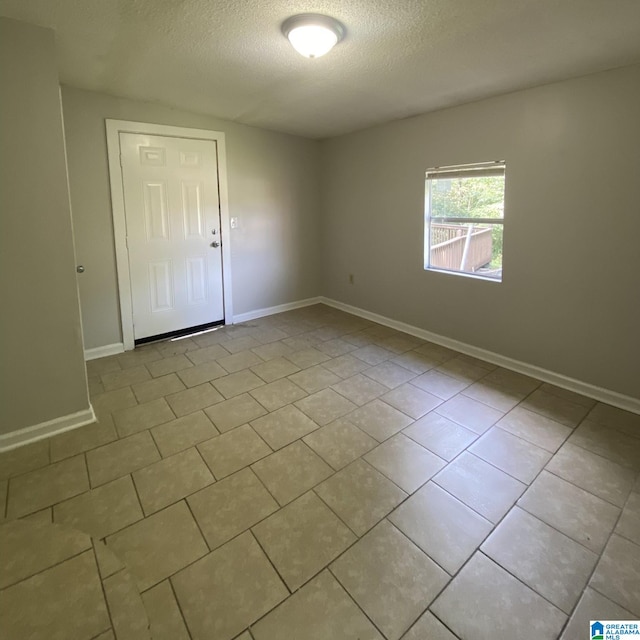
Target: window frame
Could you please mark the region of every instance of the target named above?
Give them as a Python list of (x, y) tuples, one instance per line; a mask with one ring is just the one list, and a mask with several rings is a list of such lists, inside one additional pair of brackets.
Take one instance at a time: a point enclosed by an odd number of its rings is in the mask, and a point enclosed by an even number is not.
[[(433, 221), (444, 224), (469, 224), (471, 220), (473, 224), (482, 224), (501, 225), (504, 233), (504, 205), (506, 193), (506, 160), (436, 167), (429, 169), (425, 172), (425, 201), (424, 224), (424, 270), (461, 276), (499, 283), (503, 281), (502, 266), (500, 278), (493, 277), (472, 272), (444, 268), (431, 265), (431, 225)], [(431, 201), (433, 180), (449, 178), (469, 178), (490, 177), (493, 176), (502, 176), (504, 180), (503, 201), (503, 218), (474, 218), (431, 215)]]

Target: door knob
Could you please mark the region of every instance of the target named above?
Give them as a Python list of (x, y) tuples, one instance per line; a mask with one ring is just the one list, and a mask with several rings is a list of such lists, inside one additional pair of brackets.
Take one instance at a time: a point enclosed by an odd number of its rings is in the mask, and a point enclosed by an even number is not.
[(76, 268), (77, 273), (84, 273), (85, 269), (86, 268), (82, 265), (78, 265)]
[(220, 242), (216, 241), (213, 241), (210, 246), (214, 248), (216, 248), (220, 246)]

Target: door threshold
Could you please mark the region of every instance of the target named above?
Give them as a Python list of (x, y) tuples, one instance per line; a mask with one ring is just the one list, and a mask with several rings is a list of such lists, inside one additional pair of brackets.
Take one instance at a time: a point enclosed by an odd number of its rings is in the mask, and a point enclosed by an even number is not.
[(164, 341), (172, 339), (186, 338), (193, 335), (199, 334), (218, 329), (225, 325), (224, 319), (218, 321), (201, 325), (195, 326), (166, 333), (134, 340), (134, 344), (136, 347), (152, 343)]

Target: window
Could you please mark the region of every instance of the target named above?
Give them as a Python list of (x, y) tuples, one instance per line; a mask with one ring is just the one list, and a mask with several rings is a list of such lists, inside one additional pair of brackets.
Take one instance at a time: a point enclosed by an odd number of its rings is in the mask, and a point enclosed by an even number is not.
[(446, 271), (466, 275), (472, 275), (498, 281), (502, 281), (502, 264), (504, 213), (505, 163), (501, 161), (476, 164), (434, 168), (426, 171), (425, 208), (425, 246), (424, 259), (425, 269)]

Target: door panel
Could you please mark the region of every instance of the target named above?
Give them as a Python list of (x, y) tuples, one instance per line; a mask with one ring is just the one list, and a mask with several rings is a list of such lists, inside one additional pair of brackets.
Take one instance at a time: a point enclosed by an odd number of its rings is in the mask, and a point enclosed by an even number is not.
[(205, 237), (204, 221), (203, 217), (201, 201), (201, 192), (202, 190), (200, 182), (182, 182), (182, 197), (184, 226), (185, 238), (199, 237)]
[(121, 160), (123, 180), (135, 339), (140, 339), (219, 321), (224, 319), (222, 276), (222, 262), (217, 174), (217, 149), (214, 141), (136, 134), (120, 133)]
[(150, 301), (151, 312), (154, 313), (172, 310), (174, 308), (173, 281), (171, 265), (170, 261), (149, 263)]
[(148, 241), (157, 240), (169, 240), (168, 203), (166, 193), (166, 185), (161, 182), (143, 182), (144, 196), (144, 203), (145, 225), (146, 236)]
[(199, 257), (191, 257), (187, 259), (187, 282), (188, 300), (191, 305), (206, 303), (206, 284), (207, 280), (206, 261), (206, 256)]

